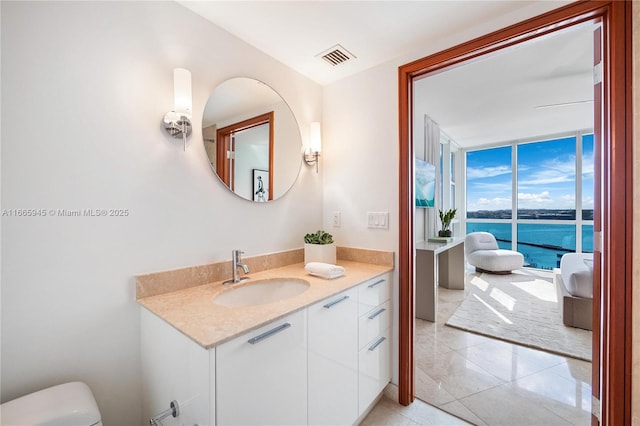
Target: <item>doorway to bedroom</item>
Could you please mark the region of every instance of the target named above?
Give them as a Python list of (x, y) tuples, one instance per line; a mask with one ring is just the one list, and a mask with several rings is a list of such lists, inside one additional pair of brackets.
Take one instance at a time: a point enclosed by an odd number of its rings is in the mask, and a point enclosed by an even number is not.
[[(602, 181), (596, 176), (595, 181), (607, 188), (601, 204), (595, 199), (594, 220), (594, 241), (605, 244), (595, 244), (594, 263), (594, 276), (598, 277), (602, 270), (602, 280), (594, 280), (594, 305), (599, 306), (603, 314), (603, 323), (597, 322), (594, 337), (593, 396), (601, 399), (601, 420), (607, 423), (617, 420), (622, 421), (629, 412), (630, 400), (626, 391), (630, 386), (630, 326), (631, 316), (626, 301), (630, 300), (631, 278), (628, 253), (632, 211), (630, 202), (631, 187), (626, 170), (630, 170), (631, 112), (625, 103), (630, 88), (630, 29), (625, 18), (630, 12), (628, 5), (612, 2), (597, 3), (589, 2), (572, 4), (558, 10), (400, 67), (399, 78), (400, 102), (400, 189), (399, 321), (400, 331), (399, 401), (405, 404), (411, 402), (416, 382), (413, 333), (415, 324), (413, 316), (414, 308), (414, 227), (413, 185), (409, 178), (413, 171), (413, 136), (417, 129), (410, 113), (414, 79), (450, 70), (470, 60), (481, 61), (504, 48), (509, 48), (534, 39), (538, 41), (555, 32), (586, 22), (601, 22), (604, 29), (604, 78), (599, 87), (606, 87), (606, 91), (594, 90), (594, 105), (607, 124), (600, 133), (599, 123), (595, 123), (594, 133), (602, 143)], [(609, 250), (620, 254), (614, 258), (609, 256)], [(614, 208), (616, 212), (616, 220), (611, 220)], [(615, 400), (612, 395), (626, 395)], [(459, 179), (455, 191), (461, 189)], [(600, 253), (601, 247), (607, 247), (607, 251)], [(458, 108), (463, 109), (465, 104), (457, 104)], [(599, 190), (595, 189), (594, 194), (599, 196)]]
[[(531, 422), (549, 424), (589, 424), (591, 408), (591, 331), (564, 326), (552, 270), (559, 267), (561, 257), (568, 252), (593, 252), (594, 155), (593, 54), (594, 23), (586, 23), (459, 67), (413, 81), (414, 154), (417, 160), (427, 160), (437, 165), (435, 209), (416, 204), (414, 228), (416, 245), (434, 236), (438, 226), (438, 210), (456, 209), (457, 215), (452, 225), (456, 237), (479, 231), (492, 233), (501, 249), (516, 250), (524, 255), (525, 268), (506, 275), (479, 273), (469, 267), (464, 291), (440, 288), (436, 323), (417, 318), (415, 351), (416, 397), (475, 424), (522, 424), (521, 412), (529, 413)], [(500, 400), (513, 409), (496, 410)]]

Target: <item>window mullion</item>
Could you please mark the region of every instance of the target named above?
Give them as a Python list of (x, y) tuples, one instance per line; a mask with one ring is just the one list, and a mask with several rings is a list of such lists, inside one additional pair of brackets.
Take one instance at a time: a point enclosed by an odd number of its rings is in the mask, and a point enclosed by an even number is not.
[(582, 227), (583, 223), (582, 212), (583, 201), (582, 198), (582, 161), (583, 157), (582, 132), (577, 132), (576, 137), (576, 155), (575, 198), (576, 224), (576, 252), (582, 252)]
[(517, 245), (518, 237), (517, 233), (518, 203), (518, 194), (517, 190), (518, 186), (517, 171), (517, 164), (518, 159), (517, 154), (517, 142), (513, 141), (512, 144), (512, 174), (512, 216), (511, 220), (512, 230), (512, 250), (517, 250)]

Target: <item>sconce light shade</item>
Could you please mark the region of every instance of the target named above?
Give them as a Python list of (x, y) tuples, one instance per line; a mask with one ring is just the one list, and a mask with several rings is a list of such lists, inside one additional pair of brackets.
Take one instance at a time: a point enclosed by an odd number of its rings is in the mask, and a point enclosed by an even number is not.
[(304, 158), (305, 162), (309, 165), (316, 165), (316, 172), (318, 172), (318, 167), (319, 157), (321, 150), (321, 128), (319, 122), (311, 122), (310, 125), (309, 143), (308, 147), (305, 151)]
[(310, 142), (309, 147), (311, 152), (321, 152), (321, 130), (319, 122), (311, 122), (310, 125)]
[(192, 131), (191, 119), (192, 113), (192, 103), (191, 74), (189, 70), (178, 68), (174, 70), (174, 109), (165, 115), (163, 121), (163, 125), (166, 131), (173, 137), (183, 139), (183, 147), (186, 152), (186, 140)]
[(190, 118), (192, 114), (192, 98), (191, 75), (191, 71), (181, 68), (176, 68), (174, 71), (174, 111), (187, 116)]

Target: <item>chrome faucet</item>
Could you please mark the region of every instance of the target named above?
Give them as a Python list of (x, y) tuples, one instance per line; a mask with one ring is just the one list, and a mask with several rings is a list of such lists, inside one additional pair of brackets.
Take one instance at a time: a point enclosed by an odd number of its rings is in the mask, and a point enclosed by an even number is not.
[(244, 263), (242, 261), (241, 255), (245, 253), (240, 250), (232, 250), (232, 279), (224, 282), (223, 284), (227, 284), (238, 283), (247, 279), (248, 279), (247, 275), (242, 277), (238, 276), (238, 269), (241, 267), (245, 274), (250, 272), (248, 266)]

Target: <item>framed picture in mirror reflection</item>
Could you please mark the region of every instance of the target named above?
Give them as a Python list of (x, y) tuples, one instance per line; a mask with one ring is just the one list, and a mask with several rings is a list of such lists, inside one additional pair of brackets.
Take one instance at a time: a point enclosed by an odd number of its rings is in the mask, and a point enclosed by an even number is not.
[(267, 202), (269, 199), (269, 172), (265, 170), (253, 169), (253, 201), (260, 202)]

